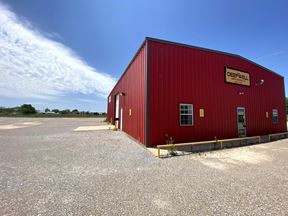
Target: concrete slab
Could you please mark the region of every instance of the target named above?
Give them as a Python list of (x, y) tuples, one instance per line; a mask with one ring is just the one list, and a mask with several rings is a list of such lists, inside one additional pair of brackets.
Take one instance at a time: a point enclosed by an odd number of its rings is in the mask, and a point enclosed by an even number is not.
[(27, 126), (36, 126), (42, 124), (41, 122), (18, 122), (20, 123), (15, 123), (15, 125), (19, 125), (22, 126), (20, 125)]
[(107, 130), (112, 129), (115, 127), (112, 125), (100, 125), (96, 126), (81, 126), (73, 130), (76, 131), (92, 131), (103, 130)]
[(6, 130), (15, 129), (28, 127), (41, 125), (43, 123), (39, 122), (19, 122), (14, 124), (0, 125), (0, 130)]

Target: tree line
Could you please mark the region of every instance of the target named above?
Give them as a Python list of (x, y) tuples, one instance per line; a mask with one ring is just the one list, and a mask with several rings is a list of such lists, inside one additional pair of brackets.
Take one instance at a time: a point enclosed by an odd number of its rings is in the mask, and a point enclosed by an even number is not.
[(38, 111), (30, 104), (23, 104), (23, 105), (15, 107), (0, 107), (0, 115), (17, 115), (22, 114), (20, 115), (39, 114), (47, 114), (54, 115), (52, 114), (59, 115), (73, 115), (78, 116), (76, 115), (83, 116), (100, 116), (100, 115), (104, 116), (107, 114), (104, 112), (96, 112), (84, 111), (80, 111), (76, 109), (71, 110), (69, 109), (60, 110), (58, 109), (51, 109), (47, 108), (43, 111), (45, 112)]

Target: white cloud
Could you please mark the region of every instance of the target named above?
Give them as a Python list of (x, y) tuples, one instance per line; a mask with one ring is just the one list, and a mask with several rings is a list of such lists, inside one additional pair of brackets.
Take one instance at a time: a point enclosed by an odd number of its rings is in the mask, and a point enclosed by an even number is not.
[(27, 98), (52, 99), (70, 93), (95, 94), (105, 97), (115, 84), (115, 79), (107, 74), (98, 72), (79, 57), (69, 48), (58, 42), (52, 40), (53, 36), (57, 36), (57, 33), (51, 33), (51, 37), (41, 33), (25, 20), (20, 19), (10, 10), (5, 6), (0, 4), (0, 96), (16, 98)]
[(256, 60), (259, 60), (265, 58), (277, 56), (287, 54), (287, 51), (277, 51), (279, 52), (275, 52), (267, 55), (261, 56), (256, 58)]
[(77, 100), (81, 102), (88, 103), (95, 103), (95, 100), (90, 99), (78, 98)]

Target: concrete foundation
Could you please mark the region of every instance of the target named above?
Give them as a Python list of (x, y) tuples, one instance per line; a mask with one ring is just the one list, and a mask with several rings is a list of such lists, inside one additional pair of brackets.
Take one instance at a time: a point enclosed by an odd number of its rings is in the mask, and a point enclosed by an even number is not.
[[(208, 144), (194, 145), (192, 146), (178, 147), (173, 150), (177, 151), (196, 152), (200, 152), (216, 150), (221, 149), (220, 142), (214, 142), (216, 143)], [(223, 148), (229, 148), (246, 146), (251, 145), (258, 144), (258, 140), (256, 139), (248, 139), (246, 140), (239, 140), (235, 141), (223, 142)], [(280, 139), (287, 138), (287, 135), (279, 135), (271, 137), (271, 141), (275, 141)], [(264, 135), (260, 137), (261, 143), (265, 143), (269, 142), (269, 137), (268, 135)]]

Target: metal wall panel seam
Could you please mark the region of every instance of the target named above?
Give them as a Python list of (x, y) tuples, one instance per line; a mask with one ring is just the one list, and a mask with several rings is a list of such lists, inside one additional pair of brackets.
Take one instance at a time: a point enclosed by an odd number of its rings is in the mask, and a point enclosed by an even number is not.
[(145, 123), (144, 128), (145, 126), (144, 139), (145, 145), (146, 147), (149, 146), (149, 107), (148, 103), (149, 99), (149, 59), (149, 39), (146, 39), (146, 63), (145, 84), (145, 109), (144, 113), (145, 119)]

